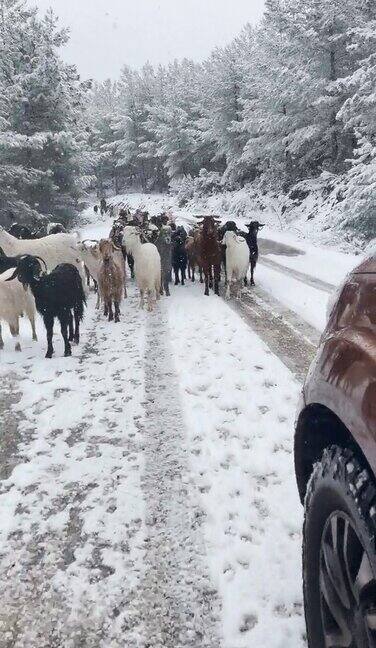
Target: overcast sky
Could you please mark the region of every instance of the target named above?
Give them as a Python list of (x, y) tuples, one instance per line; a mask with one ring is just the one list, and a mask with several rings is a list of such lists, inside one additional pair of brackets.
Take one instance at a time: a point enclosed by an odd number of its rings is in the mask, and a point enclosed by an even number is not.
[(99, 80), (109, 77), (116, 78), (124, 63), (134, 67), (140, 67), (148, 60), (153, 63), (165, 63), (176, 58), (190, 57), (197, 61), (203, 60), (215, 46), (227, 44), (236, 36), (246, 22), (255, 23), (261, 17), (265, 0), (29, 0), (43, 12), (50, 7), (60, 16), (62, 24), (71, 28), (71, 40), (64, 53), (67, 62), (77, 64), (83, 78), (91, 77)]

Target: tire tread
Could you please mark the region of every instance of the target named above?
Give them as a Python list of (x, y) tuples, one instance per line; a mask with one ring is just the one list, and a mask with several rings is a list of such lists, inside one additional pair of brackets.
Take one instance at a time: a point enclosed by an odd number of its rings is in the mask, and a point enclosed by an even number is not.
[[(315, 464), (307, 487), (304, 504), (305, 510), (303, 529), (303, 538), (306, 538), (307, 519), (309, 514), (312, 499), (320, 482), (328, 477), (341, 484), (341, 488), (354, 501), (358, 514), (364, 525), (370, 547), (376, 555), (376, 486), (374, 478), (370, 471), (352, 449), (333, 445), (324, 450), (321, 460)], [(307, 597), (306, 588), (304, 587), (304, 597), (305, 613), (307, 622)], [(306, 543), (303, 541), (303, 566), (306, 565)]]

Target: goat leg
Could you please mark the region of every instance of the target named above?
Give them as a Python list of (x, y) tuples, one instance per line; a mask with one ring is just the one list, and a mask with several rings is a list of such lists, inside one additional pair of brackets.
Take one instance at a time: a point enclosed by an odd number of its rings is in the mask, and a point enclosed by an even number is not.
[(167, 273), (164, 280), (164, 289), (166, 296), (170, 296), (169, 283), (169, 277), (168, 273)]
[(131, 278), (134, 279), (134, 259), (132, 255), (128, 254), (127, 255), (127, 260), (129, 268), (131, 272)]
[(147, 299), (148, 301), (147, 310), (150, 312), (154, 311), (153, 310), (153, 291), (150, 289), (148, 289)]
[(4, 342), (2, 336), (2, 331), (1, 322), (0, 324), (0, 349), (3, 349), (4, 347)]
[(205, 296), (209, 296), (209, 272), (206, 272), (205, 270), (205, 293), (204, 291)]
[(32, 331), (32, 339), (33, 341), (37, 341), (38, 339), (35, 326), (35, 319), (34, 314), (31, 314), (29, 320), (31, 325)]
[(220, 274), (220, 266), (216, 267), (214, 267), (214, 291), (217, 296), (219, 296), (219, 292)]
[[(17, 338), (18, 338), (19, 334), (19, 322), (18, 317), (14, 322), (13, 324), (9, 324), (9, 326), (12, 337)], [(19, 340), (17, 340), (15, 346), (15, 351), (21, 351), (21, 346)]]
[(250, 284), (251, 286), (255, 286), (254, 277), (254, 272), (256, 265), (256, 264), (253, 260), (251, 263), (251, 280)]
[(120, 311), (119, 302), (117, 301), (114, 302), (115, 312), (115, 323), (121, 322), (120, 321)]
[(68, 333), (69, 315), (71, 315), (71, 312), (70, 314), (64, 313), (59, 318), (60, 322), (61, 332), (64, 342), (64, 357), (68, 357), (72, 355), (70, 341), (69, 343), (68, 337)]
[(43, 319), (44, 319), (44, 324), (46, 329), (47, 337), (47, 351), (45, 357), (48, 358), (52, 358), (52, 356), (54, 352), (52, 341), (53, 337), (53, 333), (54, 317), (53, 317), (49, 315), (45, 315)]
[(229, 300), (230, 300), (231, 296), (231, 283), (228, 279), (226, 289), (226, 299)]
[(114, 315), (112, 306), (112, 302), (111, 299), (108, 303), (108, 321), (113, 321), (114, 317)]
[(74, 321), (75, 325), (74, 336), (74, 342), (79, 345), (80, 337), (80, 314), (78, 310), (74, 308)]
[(74, 340), (74, 336), (73, 319), (72, 311), (69, 311), (68, 318), (69, 337), (68, 338), (69, 342), (71, 342)]

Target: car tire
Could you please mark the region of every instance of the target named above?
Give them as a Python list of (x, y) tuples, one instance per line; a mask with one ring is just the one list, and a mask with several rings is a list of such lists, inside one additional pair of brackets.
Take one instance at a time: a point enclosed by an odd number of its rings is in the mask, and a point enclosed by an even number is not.
[(307, 489), (305, 501), (305, 515), (303, 531), (303, 585), (308, 644), (310, 648), (367, 648), (376, 646), (376, 568), (375, 549), (376, 527), (376, 487), (369, 470), (358, 459), (352, 450), (332, 446), (324, 451), (321, 461), (315, 465)]

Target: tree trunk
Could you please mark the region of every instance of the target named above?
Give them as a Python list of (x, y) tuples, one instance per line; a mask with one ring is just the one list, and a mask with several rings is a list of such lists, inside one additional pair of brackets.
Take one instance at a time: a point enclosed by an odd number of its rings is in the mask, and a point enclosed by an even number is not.
[[(338, 158), (338, 152), (339, 148), (338, 143), (337, 122), (336, 117), (336, 112), (337, 111), (333, 110), (331, 116), (330, 124), (332, 129), (331, 140), (331, 156), (333, 165), (337, 164)], [(337, 79), (336, 54), (334, 49), (331, 49), (330, 54), (330, 81), (336, 81)], [(330, 35), (333, 36), (334, 31), (332, 26), (330, 29)]]

